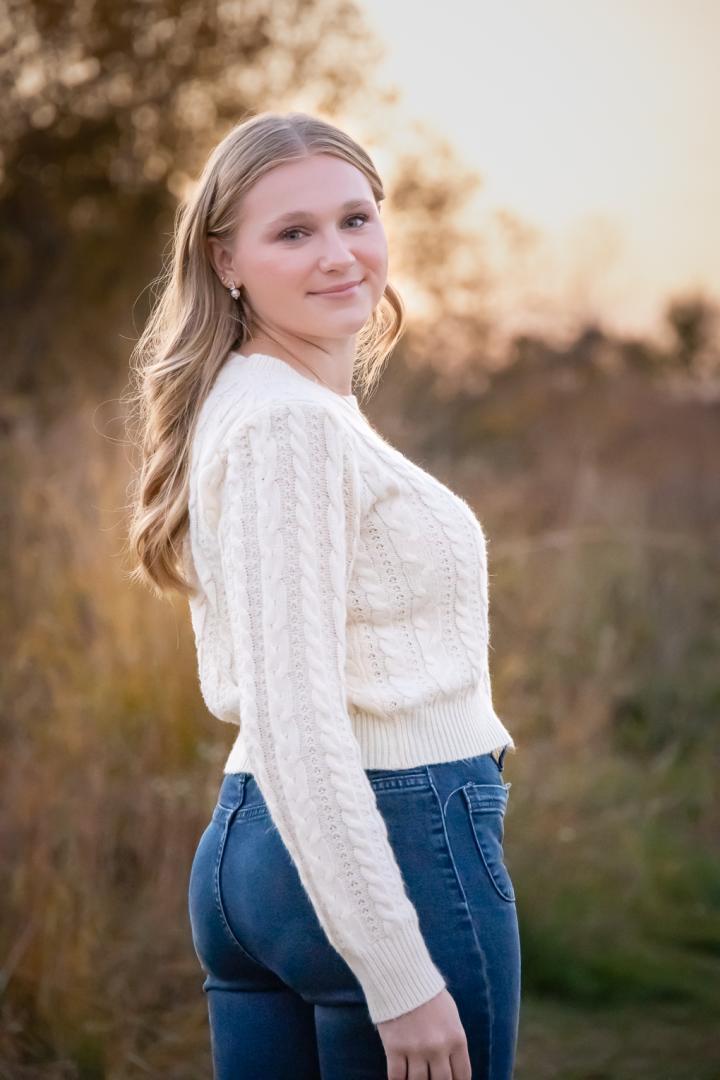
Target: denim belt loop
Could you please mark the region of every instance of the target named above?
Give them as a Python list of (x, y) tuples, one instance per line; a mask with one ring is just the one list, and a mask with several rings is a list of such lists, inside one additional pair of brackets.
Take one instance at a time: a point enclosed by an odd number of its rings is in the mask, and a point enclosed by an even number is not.
[(219, 801), (222, 802), (223, 794), (227, 795), (232, 806), (236, 811), (242, 807), (245, 802), (248, 773), (244, 772), (233, 773), (225, 774), (222, 783), (219, 797)]

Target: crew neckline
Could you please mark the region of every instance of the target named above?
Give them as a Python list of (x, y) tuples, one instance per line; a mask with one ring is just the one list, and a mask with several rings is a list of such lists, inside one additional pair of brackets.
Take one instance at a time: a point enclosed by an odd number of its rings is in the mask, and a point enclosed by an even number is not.
[(283, 370), (293, 376), (346, 403), (359, 411), (359, 403), (356, 395), (352, 394), (348, 395), (341, 394), (322, 383), (315, 383), (282, 359), (271, 354), (259, 353), (244, 354), (234, 349), (230, 351), (230, 356), (235, 357), (242, 361), (251, 362), (256, 368), (263, 369)]

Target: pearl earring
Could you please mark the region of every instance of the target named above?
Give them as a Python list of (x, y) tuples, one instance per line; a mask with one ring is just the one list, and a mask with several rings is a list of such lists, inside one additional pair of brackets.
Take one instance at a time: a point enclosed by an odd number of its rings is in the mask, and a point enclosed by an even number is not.
[(240, 291), (234, 282), (231, 282), (231, 286), (229, 290), (232, 298), (236, 301), (240, 296)]

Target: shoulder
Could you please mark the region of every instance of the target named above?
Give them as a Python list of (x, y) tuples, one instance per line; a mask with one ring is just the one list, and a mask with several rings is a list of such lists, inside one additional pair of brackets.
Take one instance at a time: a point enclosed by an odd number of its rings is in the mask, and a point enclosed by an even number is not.
[(228, 426), (222, 441), (222, 449), (229, 453), (240, 442), (254, 442), (293, 443), (299, 445), (311, 442), (315, 445), (318, 452), (332, 453), (340, 450), (344, 453), (352, 452), (355, 445), (352, 426), (343, 410), (345, 406), (340, 402), (336, 404), (322, 397), (284, 395), (261, 402), (256, 402), (251, 409), (241, 410)]
[(353, 498), (360, 498), (364, 487), (357, 449), (351, 428), (339, 407), (325, 401), (300, 397), (284, 396), (264, 403), (247, 415), (237, 418), (224, 437), (218, 455), (220, 464), (218, 474), (226, 488), (241, 488), (250, 483), (256, 491), (264, 490), (271, 499), (278, 485), (292, 484), (296, 490), (338, 492), (344, 487)]
[(344, 506), (354, 520), (359, 520), (366, 503), (367, 490), (352, 429), (341, 410), (324, 401), (289, 397), (271, 401), (238, 420), (227, 433), (219, 453), (219, 466), (216, 474), (226, 496), (233, 500), (240, 491), (250, 491), (258, 509), (302, 501), (306, 507), (332, 505), (341, 515)]

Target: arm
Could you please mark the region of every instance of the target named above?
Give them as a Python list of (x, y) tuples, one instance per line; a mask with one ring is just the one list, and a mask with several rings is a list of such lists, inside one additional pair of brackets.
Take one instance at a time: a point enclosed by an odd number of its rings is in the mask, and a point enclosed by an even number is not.
[(431, 999), (446, 986), (423, 941), (416, 912), (409, 899), (351, 727), (345, 696), (346, 589), (359, 534), (361, 480), (350, 442), (341, 422), (322, 403), (275, 403), (234, 430), (230, 441), (219, 532), (241, 693), (241, 716), (254, 776), (329, 941), (353, 970), (365, 993), (372, 1022), (393, 1018)]

